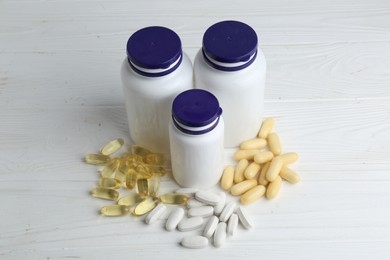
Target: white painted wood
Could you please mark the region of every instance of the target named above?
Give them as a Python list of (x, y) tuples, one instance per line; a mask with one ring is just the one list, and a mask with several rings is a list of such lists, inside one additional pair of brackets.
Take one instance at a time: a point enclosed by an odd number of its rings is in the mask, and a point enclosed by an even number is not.
[[(216, 259), (224, 257), (232, 259), (390, 259), (390, 3), (386, 0), (330, 0), (308, 1), (304, 0), (192, 1), (137, 1), (55, 0), (49, 1), (27, 0), (22, 1), (2, 0), (0, 4), (0, 204), (0, 259), (184, 259), (189, 258)], [(275, 117), (276, 127), (285, 151), (297, 151), (300, 156), (300, 160), (290, 166), (302, 176), (302, 182), (295, 185), (283, 182), (279, 197), (271, 201), (264, 198), (245, 207), (256, 225), (250, 232), (239, 227), (233, 239), (228, 239), (224, 247), (190, 251), (179, 246), (183, 234), (177, 231), (165, 232), (163, 220), (160, 225), (145, 225), (142, 217), (106, 218), (99, 216), (99, 208), (112, 202), (91, 198), (89, 191), (96, 185), (99, 175), (96, 167), (84, 164), (81, 160), (86, 153), (97, 151), (105, 142), (121, 136), (130, 144), (118, 69), (125, 54), (125, 43), (132, 32), (146, 25), (164, 25), (172, 28), (181, 36), (185, 51), (193, 58), (200, 47), (202, 34), (210, 24), (225, 19), (235, 19), (250, 23), (259, 34), (260, 43), (268, 62), (265, 115)], [(178, 187), (169, 175), (162, 179), (161, 192), (174, 192)], [(233, 148), (225, 151), (225, 164), (232, 164)], [(199, 235), (199, 231), (192, 231), (185, 235)]]

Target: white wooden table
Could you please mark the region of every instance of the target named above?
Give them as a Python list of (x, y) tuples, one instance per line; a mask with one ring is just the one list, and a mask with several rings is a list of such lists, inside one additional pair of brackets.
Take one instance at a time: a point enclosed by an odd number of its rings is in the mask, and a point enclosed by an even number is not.
[[(390, 4), (389, 0), (297, 1), (278, 0), (218, 1), (140, 1), (118, 0), (114, 1), (78, 0), (70, 1), (0, 0), (0, 259), (243, 259), (390, 259)], [(283, 183), (281, 195), (274, 201), (263, 199), (247, 208), (256, 221), (256, 228), (250, 231), (242, 229), (221, 248), (209, 247), (203, 250), (187, 250), (177, 244), (187, 234), (163, 231), (163, 220), (149, 227), (135, 217), (104, 218), (99, 216), (98, 209), (109, 202), (93, 198), (88, 194), (98, 179), (96, 168), (81, 162), (84, 155), (98, 150), (103, 143), (120, 136), (130, 142), (118, 69), (125, 55), (125, 44), (130, 34), (143, 26), (158, 25), (170, 27), (181, 36), (184, 49), (192, 59), (200, 46), (203, 32), (213, 23), (228, 19), (241, 20), (251, 25), (259, 34), (261, 47), (266, 55), (268, 66), (265, 110), (267, 116), (274, 116), (286, 151), (297, 151), (301, 160), (293, 166), (304, 180), (298, 185)], [(169, 176), (162, 183), (162, 191), (170, 191), (178, 187)], [(226, 164), (231, 163), (232, 150), (226, 150)]]

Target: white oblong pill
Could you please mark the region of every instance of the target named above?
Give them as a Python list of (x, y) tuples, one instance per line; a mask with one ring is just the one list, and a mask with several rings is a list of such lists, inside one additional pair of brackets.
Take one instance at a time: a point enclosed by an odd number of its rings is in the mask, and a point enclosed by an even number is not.
[(253, 228), (254, 225), (253, 222), (249, 216), (246, 210), (241, 206), (240, 206), (237, 211), (237, 215), (238, 215), (240, 221), (246, 229), (250, 229)]
[(190, 197), (193, 197), (198, 190), (199, 189), (193, 188), (179, 188), (181, 189), (177, 189), (176, 192), (177, 193), (184, 194)]
[(192, 249), (200, 249), (206, 247), (208, 244), (208, 240), (206, 237), (200, 236), (190, 236), (182, 239), (181, 244), (184, 247)]
[(159, 204), (146, 216), (145, 221), (147, 224), (151, 224), (158, 220), (163, 214), (166, 211), (167, 207), (163, 204)]
[(183, 208), (179, 208), (174, 209), (169, 216), (166, 222), (166, 229), (169, 231), (173, 231), (177, 227), (179, 222), (183, 219), (184, 215), (185, 212)]
[(227, 227), (227, 235), (232, 236), (233, 236), (237, 228), (238, 224), (238, 215), (234, 213), (234, 214), (231, 215), (228, 222)]
[(190, 199), (187, 203), (187, 208), (193, 208), (202, 206), (206, 206), (206, 204), (197, 200), (194, 199)]
[(199, 191), (195, 194), (195, 198), (199, 201), (209, 205), (217, 205), (220, 200), (220, 196), (212, 192), (206, 191)]
[(212, 216), (207, 223), (205, 227), (203, 232), (203, 236), (210, 238), (214, 233), (217, 227), (219, 221), (218, 217), (214, 216)]
[(216, 247), (220, 247), (225, 243), (226, 237), (226, 228), (227, 226), (225, 222), (220, 222), (218, 225), (214, 235), (214, 246)]
[(226, 201), (226, 194), (225, 192), (221, 192), (219, 193), (220, 197), (220, 200), (216, 206), (214, 206), (214, 214), (219, 215), (222, 211), (225, 205)]
[(214, 213), (214, 207), (210, 206), (202, 206), (200, 207), (190, 208), (187, 213), (189, 217), (198, 217), (196, 216), (203, 217), (208, 217), (213, 215)]
[(219, 218), (221, 222), (226, 222), (232, 214), (234, 211), (236, 207), (236, 203), (233, 201), (226, 204), (226, 205), (221, 213)]
[(199, 217), (193, 217), (191, 218), (183, 219), (179, 222), (178, 226), (178, 230), (183, 232), (190, 231), (200, 228), (203, 224), (204, 221), (203, 218)]

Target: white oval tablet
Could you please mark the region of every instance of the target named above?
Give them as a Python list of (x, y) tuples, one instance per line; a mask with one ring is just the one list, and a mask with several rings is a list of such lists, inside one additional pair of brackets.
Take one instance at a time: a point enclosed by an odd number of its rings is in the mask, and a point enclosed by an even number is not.
[(221, 222), (226, 222), (232, 214), (234, 211), (236, 207), (236, 203), (234, 201), (227, 203), (220, 215), (220, 218), (219, 218)]
[(194, 199), (190, 199), (187, 203), (187, 207), (190, 208), (198, 207), (207, 205), (199, 201)]
[(176, 193), (184, 194), (190, 197), (193, 197), (198, 190), (199, 189), (193, 188), (181, 188), (177, 190), (176, 189)]
[(206, 237), (200, 236), (190, 236), (182, 239), (181, 244), (184, 247), (192, 249), (198, 249), (206, 247), (208, 244), (208, 240)]
[(147, 224), (151, 224), (158, 220), (160, 216), (164, 213), (167, 208), (164, 204), (159, 204), (146, 216), (145, 221)]
[(214, 246), (216, 247), (220, 247), (225, 243), (226, 237), (226, 226), (227, 226), (225, 222), (220, 222), (218, 225), (214, 235)]
[(238, 215), (240, 221), (246, 229), (250, 229), (254, 227), (253, 222), (249, 216), (246, 210), (241, 206), (240, 206), (237, 211), (237, 215)]
[(203, 232), (203, 236), (210, 238), (214, 233), (217, 227), (219, 221), (218, 217), (214, 216), (212, 216), (207, 223)]
[(177, 207), (179, 208), (174, 209), (169, 216), (166, 222), (166, 229), (169, 231), (173, 231), (177, 226), (179, 222), (183, 219), (184, 215), (185, 212), (183, 208)]
[(217, 205), (220, 200), (220, 196), (217, 195), (217, 194), (207, 191), (199, 191), (195, 194), (195, 198), (200, 201), (206, 204), (211, 205)]
[(191, 218), (183, 219), (179, 222), (178, 226), (178, 230), (183, 232), (187, 231), (191, 231), (200, 228), (203, 224), (203, 218), (199, 217), (193, 217)]
[(234, 213), (234, 214), (231, 215), (228, 222), (227, 227), (227, 235), (232, 236), (233, 236), (237, 228), (238, 224), (238, 215)]
[(214, 206), (214, 214), (219, 215), (222, 211), (225, 205), (226, 201), (226, 194), (225, 192), (221, 192), (219, 193), (220, 199), (220, 200), (216, 206)]
[(190, 208), (187, 213), (189, 217), (198, 217), (196, 216), (203, 217), (208, 217), (213, 215), (214, 211), (214, 207), (210, 206), (202, 206), (200, 207)]

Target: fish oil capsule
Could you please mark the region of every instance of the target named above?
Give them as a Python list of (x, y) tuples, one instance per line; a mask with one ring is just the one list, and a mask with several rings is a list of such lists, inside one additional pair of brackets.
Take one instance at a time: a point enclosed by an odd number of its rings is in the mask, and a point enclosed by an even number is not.
[(189, 197), (183, 194), (173, 193), (166, 193), (168, 194), (164, 194), (159, 197), (159, 201), (166, 204), (182, 205), (186, 205), (189, 199)]
[(123, 197), (118, 200), (118, 205), (130, 206), (134, 206), (140, 203), (146, 199), (142, 196), (136, 193), (132, 193), (132, 194), (127, 195)]
[(102, 173), (101, 171), (101, 176), (104, 178), (114, 178), (115, 176), (116, 171), (118, 171), (120, 164), (120, 160), (118, 160), (114, 158), (104, 167)]
[(299, 158), (297, 153), (293, 152), (288, 152), (290, 153), (287, 153), (280, 155), (280, 157), (283, 161), (283, 165), (287, 165), (292, 163), (298, 160), (298, 158)]
[(99, 187), (109, 188), (114, 189), (118, 189), (122, 186), (122, 182), (116, 179), (108, 178), (101, 178), (99, 181)]
[(269, 133), (267, 140), (268, 138), (268, 143), (270, 151), (276, 156), (281, 154), (282, 150), (282, 148), (279, 136), (275, 133), (271, 133), (270, 135)]
[(112, 154), (117, 151), (123, 146), (124, 142), (124, 140), (120, 138), (113, 140), (107, 144), (101, 149), (101, 153), (104, 155), (108, 155)]
[(261, 152), (255, 155), (254, 157), (254, 161), (259, 164), (263, 164), (272, 160), (274, 156), (274, 154), (272, 152), (268, 151), (264, 152)]
[(133, 154), (134, 154), (138, 155), (144, 159), (142, 160), (145, 160), (147, 155), (151, 154), (153, 153), (149, 150), (141, 146), (137, 145), (133, 145), (131, 148), (132, 155)]
[(296, 172), (289, 168), (285, 166), (283, 166), (280, 172), (280, 177), (284, 179), (289, 182), (294, 184), (299, 182), (300, 181), (300, 177)]
[(257, 185), (257, 180), (252, 179), (250, 180), (246, 180), (240, 183), (233, 185), (230, 191), (232, 195), (236, 196), (244, 193), (250, 189)]
[(143, 178), (148, 179), (152, 177), (152, 173), (151, 172), (147, 166), (143, 164), (138, 164), (135, 169), (139, 176), (141, 176)]
[(111, 159), (109, 156), (101, 154), (89, 154), (85, 156), (85, 162), (89, 164), (96, 165), (104, 165), (108, 163)]
[(266, 179), (271, 182), (274, 181), (279, 174), (281, 169), (283, 165), (283, 161), (277, 156), (271, 161), (268, 169), (266, 173)]
[(239, 161), (236, 167), (236, 169), (234, 175), (234, 183), (238, 183), (244, 181), (245, 179), (244, 173), (246, 168), (247, 168), (249, 164), (248, 160), (244, 159), (243, 159)]
[(130, 152), (126, 152), (121, 155), (121, 158), (127, 161), (134, 162), (139, 162), (137, 163), (143, 162), (143, 158), (140, 156), (136, 154), (128, 153)]
[(138, 176), (137, 172), (133, 169), (129, 169), (126, 173), (125, 176), (125, 180), (126, 186), (128, 189), (132, 189), (136, 186), (137, 182)]
[(268, 119), (264, 120), (258, 134), (259, 139), (260, 138), (267, 138), (269, 134), (272, 130), (274, 127), (274, 119), (272, 118), (266, 118)]
[(269, 182), (268, 181), (266, 178), (266, 173), (268, 170), (270, 163), (269, 161), (268, 163), (264, 164), (263, 168), (262, 168), (260, 173), (259, 176), (258, 181), (259, 185), (267, 186)]
[(240, 150), (234, 153), (234, 156), (233, 156), (236, 161), (243, 160), (241, 159), (253, 160), (254, 156), (261, 151), (255, 149), (251, 149), (249, 150)]
[(149, 196), (150, 195), (152, 197), (156, 197), (156, 196), (158, 193), (160, 186), (160, 174), (158, 173), (154, 173), (152, 177), (146, 181), (148, 181)]
[(119, 192), (113, 189), (104, 188), (100, 187), (99, 187), (92, 189), (91, 193), (93, 197), (109, 200), (117, 200), (117, 199), (119, 196)]
[(110, 206), (106, 206), (102, 207), (100, 211), (102, 215), (107, 216), (120, 216), (129, 215), (130, 213), (130, 207), (122, 205), (108, 205)]
[(221, 180), (221, 187), (226, 190), (229, 190), (233, 184), (234, 174), (234, 167), (229, 165), (224, 170)]
[(259, 171), (260, 169), (260, 165), (254, 162), (250, 164), (246, 169), (244, 173), (244, 175), (246, 179), (250, 179), (254, 178)]
[(268, 188), (267, 186), (266, 196), (268, 199), (272, 199), (276, 197), (278, 194), (279, 193), (282, 182), (282, 180), (280, 176), (277, 176), (277, 177), (273, 182), (269, 183)]
[(258, 185), (249, 190), (245, 193), (242, 196), (240, 200), (241, 203), (245, 205), (248, 204), (249, 204), (257, 200), (262, 197), (265, 193), (266, 192), (266, 188), (264, 186), (260, 185)]
[(148, 198), (137, 205), (134, 209), (133, 215), (140, 216), (145, 214), (149, 212), (154, 208), (155, 208), (157, 204), (154, 200), (153, 198)]
[(145, 179), (141, 178), (143, 179), (138, 179), (137, 182), (137, 193), (143, 196), (147, 196), (149, 192), (148, 181), (149, 180)]
[(151, 174), (156, 173), (160, 174), (160, 176), (165, 176), (167, 172), (166, 168), (161, 166), (155, 165), (147, 165), (147, 169), (148, 168)]
[(262, 148), (266, 147), (267, 143), (266, 139), (260, 138), (256, 138), (248, 140), (240, 144), (240, 148), (241, 150), (254, 149), (264, 149)]
[(145, 159), (145, 161), (147, 164), (156, 165), (165, 165), (166, 161), (164, 154), (156, 153), (151, 153), (153, 154), (148, 154)]

